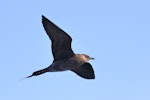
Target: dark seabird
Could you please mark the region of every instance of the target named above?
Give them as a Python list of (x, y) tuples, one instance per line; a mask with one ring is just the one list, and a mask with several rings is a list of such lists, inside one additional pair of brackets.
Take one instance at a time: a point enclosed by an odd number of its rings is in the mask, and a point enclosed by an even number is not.
[(32, 75), (27, 77), (28, 78), (34, 76), (36, 76), (42, 74), (46, 72), (54, 72), (70, 70), (78, 75), (83, 78), (88, 79), (95, 79), (95, 76), (94, 71), (90, 63), (86, 62), (89, 60), (94, 58), (87, 56), (89, 55), (83, 54), (75, 54), (72, 49), (71, 47), (71, 43), (72, 39), (69, 35), (57, 26), (45, 17), (42, 14), (42, 20), (43, 26), (47, 34), (51, 40), (52, 42), (52, 52), (54, 59), (51, 65), (46, 68), (33, 72), (33, 74)]

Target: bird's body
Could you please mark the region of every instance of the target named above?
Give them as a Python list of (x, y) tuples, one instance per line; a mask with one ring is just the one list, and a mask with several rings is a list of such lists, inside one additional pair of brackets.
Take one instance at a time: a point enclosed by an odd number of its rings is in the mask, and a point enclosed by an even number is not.
[(78, 67), (85, 63), (79, 55), (81, 54), (77, 54), (72, 57), (66, 60), (62, 60), (53, 62), (50, 68), (52, 68), (52, 71), (54, 68), (54, 71), (61, 71), (70, 70), (74, 68)]
[(51, 65), (46, 68), (43, 69), (35, 72), (30, 76), (26, 77), (28, 78), (34, 76), (36, 76), (42, 74), (46, 72), (52, 72), (63, 71), (70, 70), (74, 72), (80, 76), (87, 79), (93, 79), (95, 78), (94, 71), (91, 65), (92, 64), (87, 63), (87, 61), (95, 58), (92, 58), (85, 54), (76, 54), (72, 51), (71, 46), (71, 41), (72, 41), (71, 37), (57, 26), (47, 19), (46, 17), (42, 16), (42, 22), (45, 29), (49, 37), (52, 41), (52, 51), (54, 58), (54, 60)]

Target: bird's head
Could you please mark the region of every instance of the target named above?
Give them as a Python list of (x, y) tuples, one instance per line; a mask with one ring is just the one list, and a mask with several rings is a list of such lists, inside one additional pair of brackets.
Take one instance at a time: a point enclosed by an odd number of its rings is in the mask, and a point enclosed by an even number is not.
[(89, 56), (85, 54), (81, 54), (82, 59), (86, 62), (89, 60), (93, 60), (94, 58)]

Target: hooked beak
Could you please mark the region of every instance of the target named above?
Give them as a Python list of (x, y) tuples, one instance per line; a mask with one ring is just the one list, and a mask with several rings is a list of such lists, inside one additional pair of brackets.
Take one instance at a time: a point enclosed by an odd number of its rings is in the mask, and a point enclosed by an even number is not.
[(94, 60), (96, 58), (90, 57), (91, 60)]

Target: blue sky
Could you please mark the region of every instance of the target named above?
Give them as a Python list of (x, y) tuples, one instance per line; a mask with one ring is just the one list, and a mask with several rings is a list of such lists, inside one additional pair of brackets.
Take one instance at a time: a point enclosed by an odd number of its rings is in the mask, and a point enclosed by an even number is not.
[[(76, 1), (64, 0), (61, 1), (57, 0), (54, 1), (50, 0), (31, 1), (27, 0), (26, 1), (12, 0), (12, 1), (4, 0), (0, 2), (0, 47), (0, 62), (1, 69), (0, 74), (1, 78), (0, 93), (0, 100), (150, 100), (150, 27), (150, 0), (93, 0), (89, 1), (85, 0), (74, 0)], [(89, 61), (93, 66), (96, 76), (96, 80), (86, 80), (69, 71), (64, 72), (48, 73), (39, 76), (24, 80), (21, 79), (29, 75), (34, 71), (47, 67), (53, 60), (51, 49), (51, 42), (45, 32), (41, 22), (41, 16), (42, 14), (59, 26), (73, 38), (72, 47), (75, 53), (85, 53), (95, 58), (95, 60)]]

